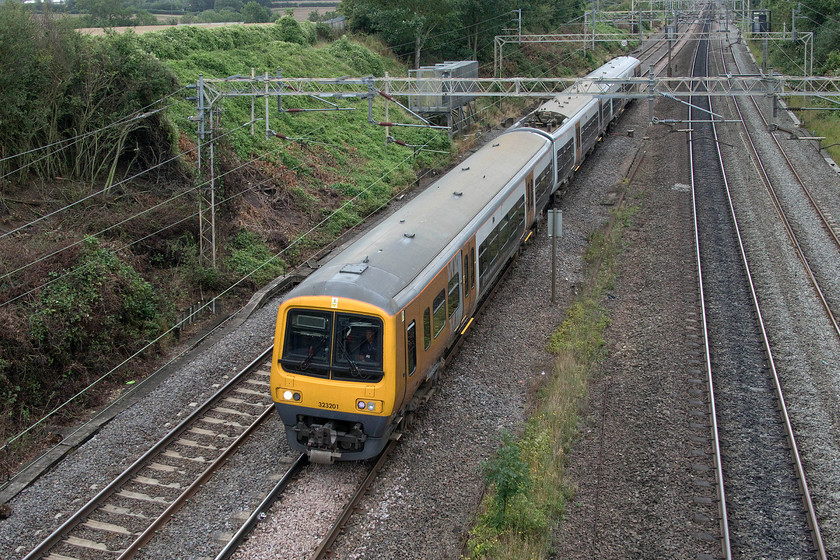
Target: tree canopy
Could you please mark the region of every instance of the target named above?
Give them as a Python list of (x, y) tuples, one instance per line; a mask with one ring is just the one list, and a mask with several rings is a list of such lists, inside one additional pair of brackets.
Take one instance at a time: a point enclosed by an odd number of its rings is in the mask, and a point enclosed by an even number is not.
[(514, 9), (521, 8), (522, 27), (536, 32), (552, 30), (583, 13), (583, 0), (533, 0), (516, 2), (512, 0), (342, 0), (338, 10), (348, 17), (348, 25), (353, 30), (379, 35), (401, 56), (410, 57), (415, 68), (425, 60), (436, 61), (455, 58), (489, 59), (492, 55), (494, 36), (509, 33), (518, 26), (519, 14)]

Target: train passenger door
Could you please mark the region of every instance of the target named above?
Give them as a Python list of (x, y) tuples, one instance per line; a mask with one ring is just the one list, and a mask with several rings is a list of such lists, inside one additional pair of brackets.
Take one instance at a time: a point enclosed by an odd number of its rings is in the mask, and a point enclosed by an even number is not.
[(447, 267), (448, 284), (447, 291), (447, 313), (449, 320), (451, 332), (454, 334), (460, 326), (463, 318), (464, 306), (462, 279), (462, 253), (460, 249), (450, 261)]
[(578, 119), (575, 124), (575, 168), (581, 164), (582, 158), (581, 133), (581, 126), (580, 119)]
[(534, 179), (534, 173), (532, 169), (526, 177), (525, 195), (526, 209), (526, 229), (533, 222), (535, 211)]

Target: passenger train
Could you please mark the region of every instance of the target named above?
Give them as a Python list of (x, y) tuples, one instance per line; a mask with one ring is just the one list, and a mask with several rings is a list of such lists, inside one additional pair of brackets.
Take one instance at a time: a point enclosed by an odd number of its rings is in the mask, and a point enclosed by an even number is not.
[[(559, 94), (464, 161), (309, 276), (286, 297), (279, 307), (270, 382), (271, 394), (292, 448), (306, 453), (312, 462), (330, 463), (336, 460), (361, 460), (379, 455), (401, 421), (414, 413), (438, 377), (445, 356), (468, 327), (472, 317), (526, 237), (553, 193), (567, 182), (613, 120), (621, 113), (628, 99), (608, 96), (624, 86), (595, 81), (579, 84), (578, 95)], [(639, 60), (625, 55), (602, 66), (585, 78), (621, 79), (639, 75)]]

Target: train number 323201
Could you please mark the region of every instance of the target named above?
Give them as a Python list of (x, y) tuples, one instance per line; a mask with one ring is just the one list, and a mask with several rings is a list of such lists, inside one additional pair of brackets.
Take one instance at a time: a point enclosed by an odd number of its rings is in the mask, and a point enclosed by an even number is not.
[(336, 410), (340, 407), (337, 404), (333, 403), (319, 401), (317, 405), (321, 408), (328, 409)]

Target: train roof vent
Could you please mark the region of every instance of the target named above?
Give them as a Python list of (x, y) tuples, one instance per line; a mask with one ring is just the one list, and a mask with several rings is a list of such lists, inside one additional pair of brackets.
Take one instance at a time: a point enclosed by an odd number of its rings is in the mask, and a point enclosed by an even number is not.
[(348, 264), (342, 267), (340, 271), (342, 273), (355, 274), (359, 275), (363, 273), (369, 266), (365, 263), (359, 263), (355, 264)]

